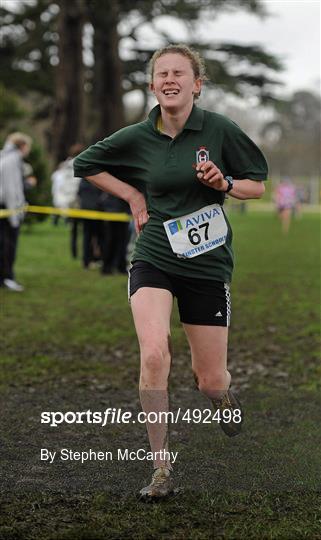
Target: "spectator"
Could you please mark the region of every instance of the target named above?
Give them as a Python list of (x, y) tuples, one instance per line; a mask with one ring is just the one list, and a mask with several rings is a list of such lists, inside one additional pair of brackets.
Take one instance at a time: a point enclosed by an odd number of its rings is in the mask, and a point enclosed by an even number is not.
[[(73, 170), (73, 158), (84, 149), (83, 145), (76, 143), (69, 148), (67, 159), (61, 163), (52, 175), (52, 193), (53, 203), (56, 208), (75, 208), (79, 207), (78, 191), (81, 178), (74, 177)], [(77, 235), (78, 225), (81, 220), (77, 218), (69, 218), (69, 222), (71, 225), (71, 252), (73, 257), (77, 258)], [(59, 220), (59, 214), (54, 217), (54, 224), (57, 225)]]
[[(127, 248), (130, 236), (129, 226), (129, 222), (111, 221), (103, 221), (102, 224), (103, 233), (102, 250), (102, 257), (103, 263), (102, 270), (102, 274), (106, 275), (116, 272), (123, 274), (127, 274)], [(130, 214), (130, 209), (128, 204), (124, 201), (114, 196), (104, 192), (101, 196), (101, 209), (106, 212), (125, 213)]]
[[(101, 258), (102, 228), (102, 222), (98, 220), (88, 219), (83, 219), (83, 267), (87, 270), (92, 262), (96, 262), (98, 258)], [(85, 180), (81, 179), (78, 192), (80, 200), (80, 209), (97, 211), (101, 210), (99, 203), (101, 194), (101, 190), (100, 190)]]
[(25, 204), (25, 190), (36, 185), (36, 180), (29, 167), (26, 179), (24, 176), (24, 165), (23, 158), (28, 156), (32, 144), (32, 140), (27, 134), (16, 132), (8, 136), (4, 147), (0, 153), (1, 166), (0, 173), (0, 208), (11, 210), (16, 212), (6, 218), (0, 220), (0, 285), (5, 287), (12, 291), (21, 292), (25, 289), (15, 279), (14, 270), (20, 226), (23, 219), (23, 212), (19, 211)]

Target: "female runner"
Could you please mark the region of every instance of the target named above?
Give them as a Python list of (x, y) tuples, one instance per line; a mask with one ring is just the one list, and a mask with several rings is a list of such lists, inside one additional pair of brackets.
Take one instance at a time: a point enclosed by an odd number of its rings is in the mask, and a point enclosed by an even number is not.
[[(146, 413), (168, 411), (168, 379), (171, 365), (170, 320), (174, 297), (176, 297), (181, 320), (190, 346), (193, 370), (198, 389), (212, 401), (215, 410), (231, 412), (220, 416), (220, 426), (227, 435), (234, 436), (241, 431), (242, 413), (240, 403), (230, 389), (231, 376), (227, 368), (227, 348), (231, 309), (229, 286), (233, 271), (232, 235), (231, 228), (223, 210), (223, 204), (227, 193), (237, 199), (260, 198), (265, 190), (263, 182), (267, 175), (267, 164), (260, 150), (237, 125), (224, 116), (198, 108), (194, 102), (199, 97), (205, 76), (203, 63), (199, 55), (184, 45), (171, 45), (156, 51), (150, 62), (150, 88), (158, 102), (145, 121), (124, 128), (85, 150), (75, 159), (75, 175), (86, 178), (101, 189), (125, 200), (130, 206), (138, 236), (129, 274), (129, 290), (132, 313), (140, 347), (141, 363), (139, 389), (142, 408)], [(147, 429), (154, 460), (154, 472), (151, 483), (140, 491), (141, 497), (150, 500), (167, 496), (174, 491), (172, 468), (169, 457), (167, 425), (163, 420), (155, 424), (147, 422)]]

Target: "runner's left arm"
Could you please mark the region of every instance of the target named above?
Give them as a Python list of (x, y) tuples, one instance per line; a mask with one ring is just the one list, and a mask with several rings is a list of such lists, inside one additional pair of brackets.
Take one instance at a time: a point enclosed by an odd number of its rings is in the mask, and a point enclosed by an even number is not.
[[(219, 191), (227, 192), (226, 191), (229, 185), (220, 169), (211, 161), (206, 162), (198, 165), (196, 168), (198, 178), (202, 183)], [(246, 179), (233, 179), (233, 187), (228, 194), (237, 199), (244, 200), (248, 199), (259, 198), (264, 194), (265, 190), (264, 183), (260, 180), (255, 180), (244, 178)]]

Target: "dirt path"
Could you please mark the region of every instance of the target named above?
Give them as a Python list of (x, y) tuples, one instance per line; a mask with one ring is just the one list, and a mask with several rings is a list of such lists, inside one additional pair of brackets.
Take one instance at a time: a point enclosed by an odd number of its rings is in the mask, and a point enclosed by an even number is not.
[[(102, 377), (66, 377), (24, 385), (11, 386), (1, 397), (1, 460), (2, 468), (1, 491), (1, 518), (0, 537), (7, 540), (15, 538), (83, 538), (73, 529), (84, 520), (83, 511), (91, 528), (103, 516), (104, 526), (113, 539), (113, 529), (108, 520), (109, 511), (123, 519), (127, 508), (131, 508), (133, 521), (123, 526), (119, 523), (114, 537), (121, 539), (127, 530), (129, 538), (152, 538), (146, 530), (139, 536), (134, 536), (133, 524), (142, 511), (136, 506), (134, 495), (150, 478), (151, 464), (147, 461), (121, 461), (116, 458), (118, 449), (149, 449), (144, 425), (108, 425), (104, 427), (93, 424), (73, 424), (50, 427), (39, 422), (42, 411), (103, 411), (110, 406), (137, 413), (140, 409), (136, 384), (132, 383), (133, 372), (129, 369), (125, 377), (115, 376), (115, 383)], [(251, 370), (238, 362), (236, 384), (246, 410), (246, 421), (243, 434), (236, 439), (227, 439), (217, 425), (181, 422), (170, 427), (172, 451), (178, 452), (175, 474), (177, 485), (183, 488), (179, 501), (188, 517), (193, 507), (196, 513), (193, 518), (196, 523), (203, 511), (199, 506), (199, 501), (232, 495), (234, 508), (243, 508), (240, 513), (249, 511), (249, 507), (242, 500), (241, 494), (265, 493), (273, 498), (283, 493), (307, 493), (321, 489), (321, 478), (317, 448), (321, 446), (320, 417), (320, 399), (315, 394), (305, 394), (293, 391), (281, 375), (274, 383), (274, 388), (254, 391), (253, 381), (266, 367)], [(201, 409), (208, 408), (208, 401), (195, 390), (186, 355), (179, 355), (174, 362), (171, 397), (172, 410)], [(62, 448), (81, 452), (90, 450), (111, 452), (114, 459), (106, 461), (62, 461), (58, 458), (51, 464), (40, 459), (41, 447), (59, 453)], [(85, 538), (96, 538), (87, 531)], [(168, 535), (163, 538), (181, 538)], [(106, 513), (106, 500), (110, 510)]]

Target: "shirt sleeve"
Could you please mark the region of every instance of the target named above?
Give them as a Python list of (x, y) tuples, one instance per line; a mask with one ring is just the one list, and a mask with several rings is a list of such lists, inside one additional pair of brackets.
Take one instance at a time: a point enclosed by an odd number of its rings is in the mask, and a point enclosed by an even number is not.
[(256, 144), (244, 133), (238, 125), (229, 120), (224, 133), (223, 146), (223, 159), (226, 170), (226, 174), (238, 179), (249, 179), (262, 181), (267, 179), (268, 171), (268, 167), (267, 162), (263, 154)]
[(113, 174), (115, 169), (121, 165), (118, 145), (112, 142), (112, 138), (109, 137), (91, 146), (77, 156), (74, 161), (74, 175), (80, 177), (92, 176), (100, 173), (106, 171)]
[(74, 176), (85, 178), (89, 176), (93, 176), (102, 172), (107, 172), (119, 179), (133, 186), (144, 192), (144, 185), (140, 179), (140, 172), (137, 162), (137, 129), (133, 126), (128, 126), (116, 132), (103, 140), (96, 143), (85, 150), (74, 159)]

